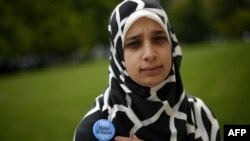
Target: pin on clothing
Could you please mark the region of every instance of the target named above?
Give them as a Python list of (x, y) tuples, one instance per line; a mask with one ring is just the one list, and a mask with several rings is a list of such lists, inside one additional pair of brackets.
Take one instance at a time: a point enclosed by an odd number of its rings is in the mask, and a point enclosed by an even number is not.
[(110, 121), (105, 119), (101, 119), (97, 121), (96, 122), (93, 127), (93, 133), (96, 138), (100, 141), (107, 141), (111, 140), (114, 136), (115, 132), (115, 129), (113, 123)]
[(96, 98), (93, 106), (83, 118), (75, 130), (74, 141), (98, 141), (92, 130), (96, 122), (101, 119), (107, 119), (113, 123), (115, 130), (114, 136), (111, 140), (127, 140), (164, 141), (168, 140), (173, 141), (221, 141), (219, 126), (218, 122), (211, 110), (201, 99), (187, 94), (184, 89), (180, 73), (180, 68), (182, 56), (181, 49), (164, 10), (156, 0), (125, 0), (116, 6), (110, 17), (108, 29), (111, 43), (110, 53), (109, 76), (109, 82), (107, 87), (103, 93)]

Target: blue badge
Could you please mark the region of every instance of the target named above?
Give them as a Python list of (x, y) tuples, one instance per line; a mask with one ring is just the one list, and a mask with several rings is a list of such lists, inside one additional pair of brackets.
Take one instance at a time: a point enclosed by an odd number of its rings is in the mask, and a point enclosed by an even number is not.
[(93, 129), (94, 136), (100, 141), (107, 141), (111, 140), (114, 136), (115, 132), (115, 130), (114, 126), (112, 122), (106, 119), (101, 119), (99, 120), (94, 124)]

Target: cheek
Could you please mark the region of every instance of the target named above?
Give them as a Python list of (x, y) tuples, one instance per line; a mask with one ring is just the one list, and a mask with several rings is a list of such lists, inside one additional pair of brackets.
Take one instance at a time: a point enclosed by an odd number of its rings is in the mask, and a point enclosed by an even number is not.
[(132, 69), (134, 65), (138, 64), (138, 61), (136, 64), (136, 61), (134, 60), (136, 60), (134, 56), (132, 55), (126, 55), (125, 53), (124, 57), (125, 67), (127, 70), (128, 71), (134, 70)]
[(168, 61), (165, 61), (169, 64), (173, 63), (172, 62), (172, 55), (170, 51), (166, 54), (168, 55), (165, 55), (165, 59)]
[(128, 73), (131, 77), (137, 74), (137, 70), (139, 69), (138, 55), (135, 53), (128, 52), (126, 53), (125, 51), (124, 55), (124, 59), (125, 67)]
[(167, 49), (167, 50), (161, 52), (166, 52), (161, 54), (163, 55), (161, 55), (163, 60), (164, 60), (164, 64), (165, 64), (167, 70), (171, 70), (170, 69), (172, 65), (172, 56), (171, 49)]

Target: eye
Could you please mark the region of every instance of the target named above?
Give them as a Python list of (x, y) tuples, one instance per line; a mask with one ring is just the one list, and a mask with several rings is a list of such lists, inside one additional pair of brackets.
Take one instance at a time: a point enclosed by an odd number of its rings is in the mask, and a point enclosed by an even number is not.
[(156, 43), (163, 43), (168, 42), (168, 39), (166, 35), (157, 35), (153, 37), (153, 41)]
[(142, 43), (141, 42), (140, 40), (135, 40), (131, 41), (125, 42), (125, 47), (132, 48), (136, 48), (140, 47)]

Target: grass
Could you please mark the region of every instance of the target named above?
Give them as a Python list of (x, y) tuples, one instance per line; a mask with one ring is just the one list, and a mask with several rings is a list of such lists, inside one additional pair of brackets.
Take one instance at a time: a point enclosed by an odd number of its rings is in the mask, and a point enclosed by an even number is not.
[(107, 78), (107, 66), (106, 62), (92, 62), (78, 66), (69, 66), (33, 72), (23, 73), (1, 77), (0, 84), (0, 133), (0, 140), (6, 140), (10, 141), (14, 140), (25, 141), (53, 141), (57, 140), (64, 141), (72, 140), (74, 130), (81, 117), (82, 117), (85, 111), (89, 109), (96, 95), (102, 92), (106, 84)]
[[(96, 61), (82, 64), (78, 66), (62, 66), (57, 68), (53, 68), (35, 71), (24, 72), (10, 75), (0, 76), (0, 140), (17, 141), (53, 141), (57, 140), (64, 141), (72, 140), (74, 129), (81, 118), (90, 107), (94, 100), (94, 98), (102, 92), (107, 84), (108, 79), (107, 72), (108, 61)], [(250, 96), (248, 91), (249, 83), (250, 63), (249, 59), (250, 43), (233, 42), (222, 44), (207, 44), (185, 45), (183, 52), (184, 53), (181, 70), (183, 82), (187, 92), (203, 99), (213, 110), (220, 123), (221, 127), (225, 124), (250, 124), (250, 109), (249, 100)]]
[(201, 98), (213, 109), (221, 124), (221, 125), (230, 123), (239, 124), (250, 124), (250, 104), (249, 106), (250, 98), (248, 87), (249, 89), (250, 58), (248, 54), (250, 50), (250, 44), (245, 44), (237, 42), (231, 42), (231, 43), (215, 45), (205, 45), (201, 48), (196, 48), (188, 49), (184, 50), (183, 69), (183, 80), (185, 85), (186, 91)]
[[(223, 124), (250, 124), (250, 97), (249, 93), (250, 77), (250, 58), (249, 54), (250, 48), (250, 43), (234, 42), (228, 42), (230, 43), (219, 44), (211, 45), (213, 44), (196, 45), (189, 49), (184, 49), (184, 54), (182, 76), (185, 85), (186, 91), (190, 93), (203, 99), (213, 110), (215, 114), (219, 121), (221, 127), (221, 131), (223, 134)], [(203, 46), (199, 49), (198, 46)]]

